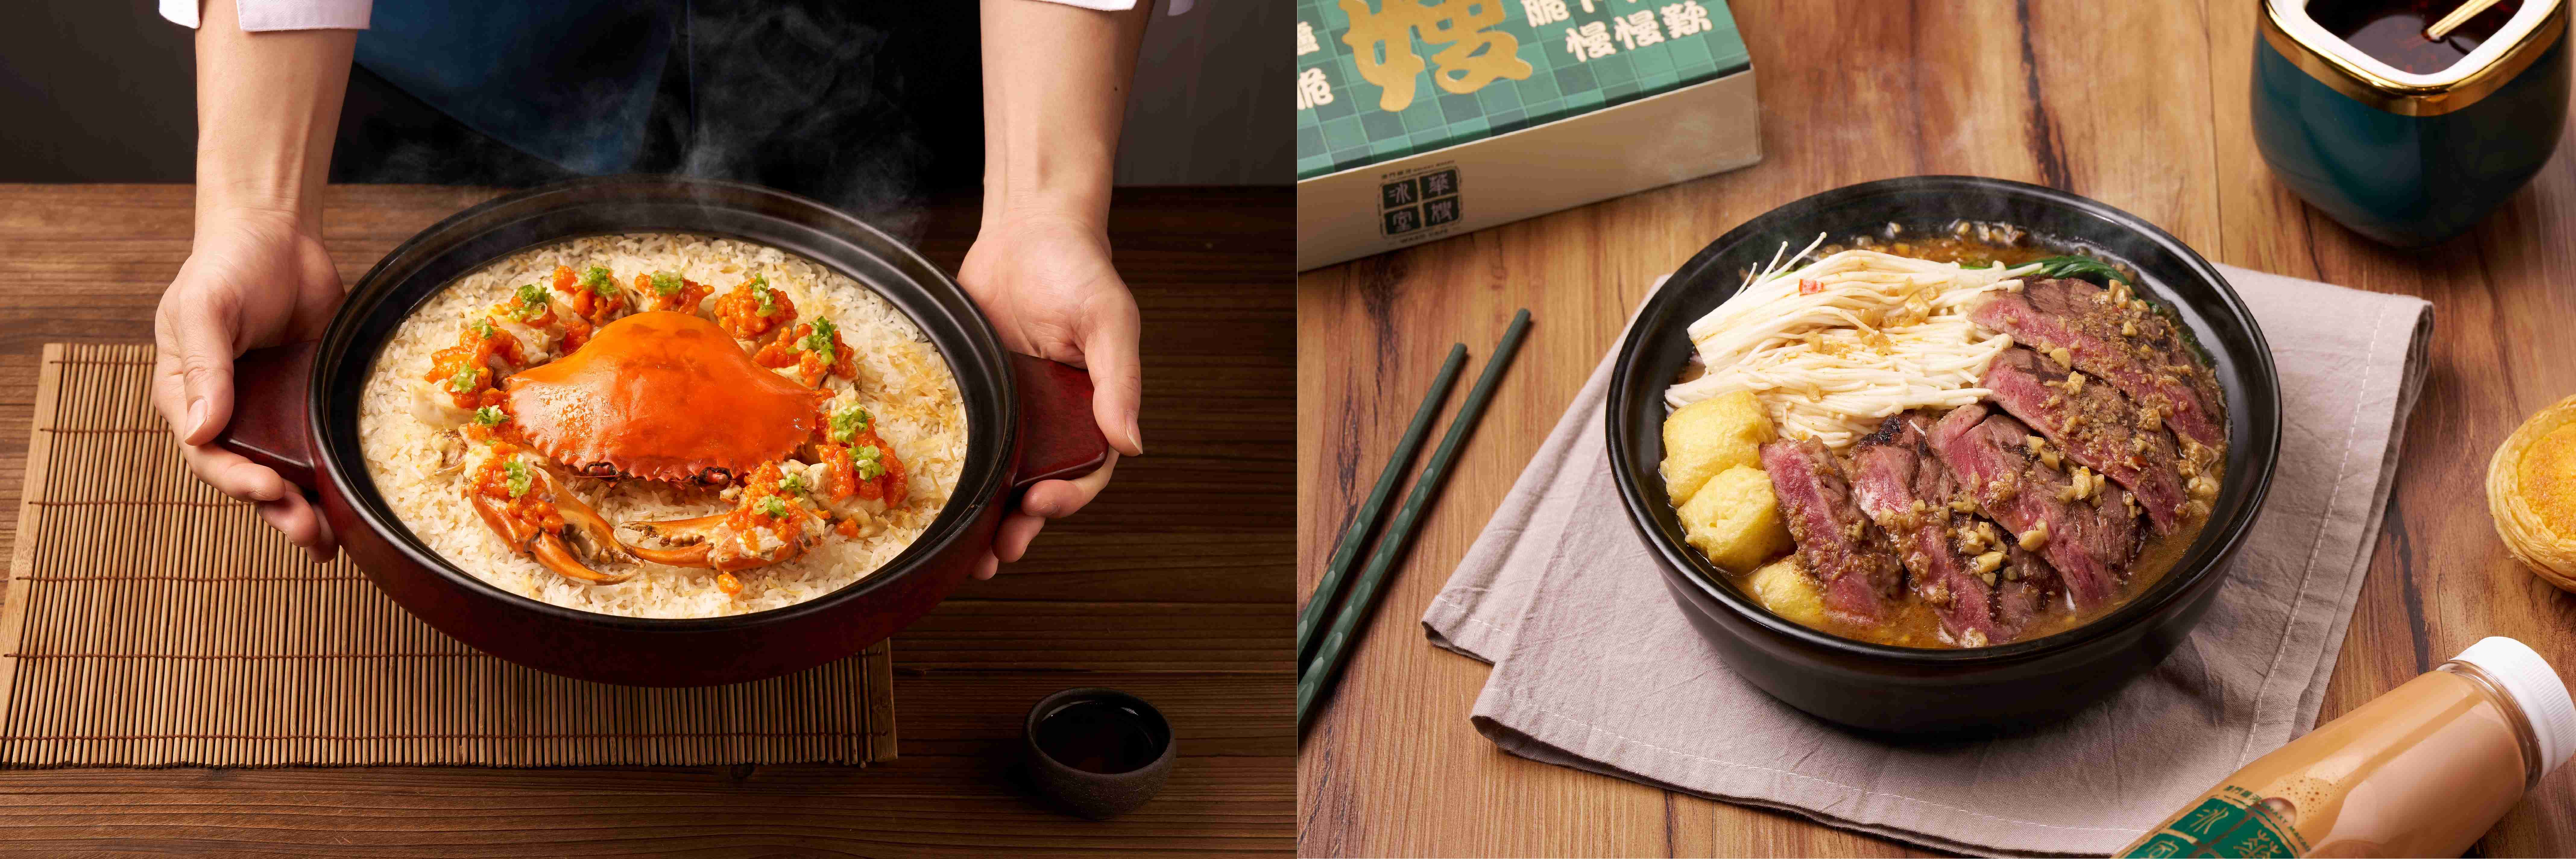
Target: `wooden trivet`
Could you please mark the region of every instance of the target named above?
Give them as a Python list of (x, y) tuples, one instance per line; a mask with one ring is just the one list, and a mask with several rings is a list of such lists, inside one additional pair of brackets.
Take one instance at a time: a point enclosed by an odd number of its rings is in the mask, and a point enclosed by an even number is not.
[(754, 683), (683, 690), (622, 687), (565, 679), (483, 654), (431, 628), (399, 608), (344, 558), (318, 567), (259, 521), (248, 504), (227, 499), (188, 475), (166, 425), (147, 401), (153, 353), (150, 346), (49, 344), (45, 347), (18, 534), (0, 601), (0, 766), (135, 766), (432, 765), (539, 766), (826, 762), (860, 764), (895, 757), (889, 645), (797, 674)]

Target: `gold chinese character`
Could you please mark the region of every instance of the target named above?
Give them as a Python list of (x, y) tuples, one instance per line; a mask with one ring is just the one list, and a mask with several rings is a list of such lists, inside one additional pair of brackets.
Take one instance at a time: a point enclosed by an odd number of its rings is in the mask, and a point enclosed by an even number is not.
[(1447, 0), (1428, 6), (1421, 0), (1380, 0), (1380, 8), (1372, 13), (1366, 0), (1338, 0), (1351, 23), (1342, 40), (1353, 49), (1353, 60), (1361, 77), (1381, 88), (1380, 109), (1398, 112), (1413, 103), (1417, 76), (1426, 68), (1411, 46), (1416, 34), (1427, 46), (1448, 46), (1432, 56), (1434, 82), (1449, 93), (1473, 93), (1498, 78), (1527, 79), (1533, 68), (1516, 56), (1518, 42), (1510, 33), (1486, 30), (1506, 19), (1502, 0)]

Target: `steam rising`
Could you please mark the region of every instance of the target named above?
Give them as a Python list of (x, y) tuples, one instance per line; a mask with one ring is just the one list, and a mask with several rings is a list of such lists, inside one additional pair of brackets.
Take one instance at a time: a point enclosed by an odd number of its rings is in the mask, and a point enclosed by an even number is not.
[[(980, 160), (973, 10), (910, 12), (833, 5), (697, 2), (671, 12), (688, 18), (678, 29), (647, 123), (642, 151), (622, 173), (667, 173), (754, 183), (806, 195), (848, 212), (910, 243), (924, 227), (924, 196), (937, 187), (971, 181)], [(453, 135), (370, 123), (354, 135), (344, 126), (337, 181), (526, 186), (579, 175), (479, 135)], [(610, 77), (568, 83), (599, 98), (630, 84)], [(352, 86), (352, 108), (364, 115), (365, 86)]]
[[(690, 176), (737, 180), (783, 188), (828, 202), (908, 241), (916, 237), (921, 225), (920, 194), (929, 155), (901, 104), (907, 71), (882, 61), (890, 34), (824, 10), (783, 3), (713, 13), (695, 6), (685, 50), (694, 79), (697, 120), (675, 171)], [(973, 32), (963, 40), (971, 52)]]

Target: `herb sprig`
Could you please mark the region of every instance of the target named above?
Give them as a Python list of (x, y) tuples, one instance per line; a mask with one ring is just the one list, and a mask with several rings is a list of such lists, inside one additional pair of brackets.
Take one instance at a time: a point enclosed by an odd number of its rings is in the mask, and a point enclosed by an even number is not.
[(2077, 278), (2101, 282), (2115, 280), (2122, 283), (2134, 285), (2130, 279), (2120, 273), (2117, 268), (2100, 260), (2085, 256), (2063, 255), (2034, 261), (2041, 266), (2039, 274), (2053, 278)]

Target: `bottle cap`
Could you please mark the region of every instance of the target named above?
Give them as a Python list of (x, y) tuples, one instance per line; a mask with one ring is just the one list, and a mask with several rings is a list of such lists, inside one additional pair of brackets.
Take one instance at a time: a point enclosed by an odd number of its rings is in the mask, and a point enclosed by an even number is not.
[(2453, 659), (2476, 666), (2513, 698), (2531, 725), (2541, 752), (2544, 776), (2576, 754), (2576, 702), (2557, 673), (2537, 652), (2513, 638), (2487, 637), (2469, 647)]

